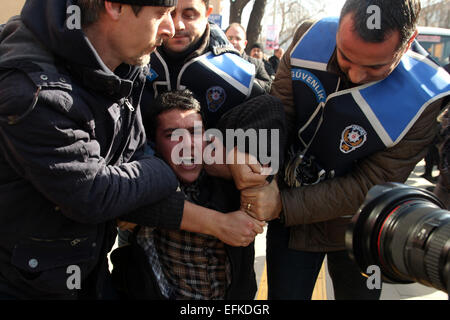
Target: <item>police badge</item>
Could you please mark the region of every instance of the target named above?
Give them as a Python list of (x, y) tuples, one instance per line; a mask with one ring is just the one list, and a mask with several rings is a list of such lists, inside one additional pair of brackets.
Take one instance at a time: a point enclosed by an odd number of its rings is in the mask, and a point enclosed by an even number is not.
[(365, 142), (367, 138), (367, 134), (365, 130), (361, 127), (357, 125), (350, 125), (343, 130), (341, 137), (340, 148), (341, 152), (345, 153), (349, 153), (362, 146)]
[(214, 87), (209, 88), (206, 93), (206, 99), (209, 111), (214, 112), (215, 112), (222, 106), (225, 101), (226, 97), (226, 93), (224, 89), (222, 87), (218, 86), (214, 86)]

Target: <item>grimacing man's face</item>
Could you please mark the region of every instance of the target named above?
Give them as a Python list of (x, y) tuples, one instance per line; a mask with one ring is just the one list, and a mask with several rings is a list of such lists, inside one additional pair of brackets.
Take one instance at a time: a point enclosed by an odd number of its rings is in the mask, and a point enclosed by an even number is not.
[[(192, 183), (198, 178), (203, 167), (201, 159), (194, 159), (194, 155), (202, 155), (206, 144), (202, 139), (195, 139), (193, 135), (198, 134), (203, 135), (203, 132), (196, 132), (195, 123), (202, 123), (201, 115), (196, 110), (185, 110), (173, 109), (168, 111), (163, 112), (157, 116), (157, 126), (155, 136), (155, 145), (158, 152), (175, 173), (179, 180), (185, 183)], [(178, 129), (184, 129), (184, 135), (178, 140), (172, 141), (172, 133)], [(179, 154), (172, 155), (174, 148), (182, 142), (183, 147)], [(183, 160), (181, 164), (174, 163), (173, 155)], [(183, 154), (186, 150), (190, 150), (190, 155)]]

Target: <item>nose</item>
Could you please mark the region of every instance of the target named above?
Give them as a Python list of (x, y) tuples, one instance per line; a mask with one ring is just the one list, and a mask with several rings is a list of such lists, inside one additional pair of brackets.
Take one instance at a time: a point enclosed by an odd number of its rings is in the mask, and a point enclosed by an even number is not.
[(356, 66), (352, 66), (348, 71), (348, 76), (351, 82), (357, 84), (363, 83), (367, 78), (367, 72), (361, 68), (360, 68)]
[(181, 15), (177, 14), (173, 19), (173, 20), (175, 27), (175, 32), (180, 31), (185, 29), (185, 25), (182, 19), (181, 20)]
[(159, 27), (159, 33), (162, 39), (171, 38), (173, 37), (175, 33), (175, 29), (174, 24), (172, 17), (170, 13), (168, 13), (164, 18)]
[(194, 142), (193, 138), (188, 130), (183, 130), (182, 132), (181, 141), (183, 148), (189, 149), (193, 146)]

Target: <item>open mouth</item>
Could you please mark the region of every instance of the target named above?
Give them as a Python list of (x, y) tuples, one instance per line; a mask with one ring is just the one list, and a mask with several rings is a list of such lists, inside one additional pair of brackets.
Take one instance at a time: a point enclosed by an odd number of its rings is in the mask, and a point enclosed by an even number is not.
[(183, 157), (181, 158), (181, 162), (180, 166), (184, 169), (189, 170), (195, 169), (196, 168), (198, 164), (195, 163), (195, 161), (194, 157), (190, 156), (192, 157)]
[(194, 157), (190, 156), (191, 157), (182, 157), (181, 160), (181, 164), (189, 165), (190, 164), (194, 164), (194, 159), (195, 161)]

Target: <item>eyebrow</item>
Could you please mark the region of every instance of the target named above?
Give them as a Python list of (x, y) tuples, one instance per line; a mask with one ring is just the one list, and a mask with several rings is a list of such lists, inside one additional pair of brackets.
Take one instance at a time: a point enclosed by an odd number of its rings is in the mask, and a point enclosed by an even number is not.
[(182, 9), (183, 12), (187, 11), (191, 11), (198, 12), (198, 10), (194, 7), (187, 7)]
[(168, 133), (173, 131), (177, 129), (178, 128), (167, 128), (163, 130), (164, 133)]
[(180, 129), (184, 129), (190, 132), (190, 133), (194, 133), (195, 132), (195, 128), (197, 127), (193, 126), (192, 127), (184, 128), (176, 127), (178, 128), (167, 128), (163, 130), (163, 134), (166, 134), (171, 133), (176, 130)]
[[(353, 63), (342, 51), (341, 49), (337, 48), (337, 49), (342, 57), (346, 60), (352, 63)], [(363, 65), (363, 67), (382, 67), (387, 65), (390, 63), (384, 63), (386, 64), (370, 65)]]

